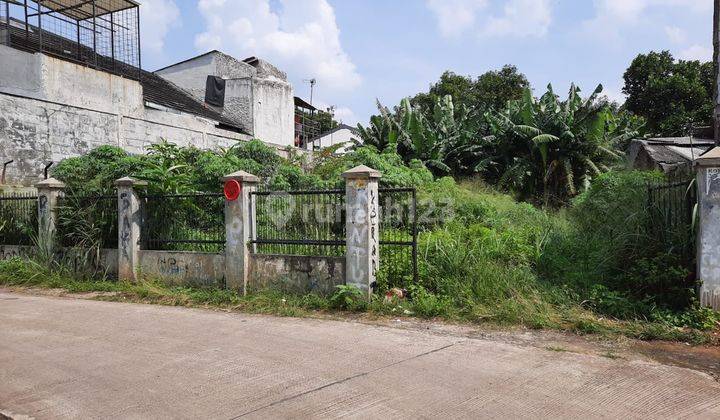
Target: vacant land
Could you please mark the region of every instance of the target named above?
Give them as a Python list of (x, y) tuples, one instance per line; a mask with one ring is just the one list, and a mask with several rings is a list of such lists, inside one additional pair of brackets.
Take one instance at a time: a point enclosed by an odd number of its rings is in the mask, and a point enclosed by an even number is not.
[(62, 297), (40, 296), (0, 291), (0, 410), (6, 414), (46, 418), (69, 417), (179, 417), (183, 418), (294, 417), (389, 417), (516, 416), (527, 417), (646, 417), (667, 418), (683, 416), (717, 418), (720, 414), (720, 384), (704, 372), (654, 362), (630, 350), (553, 333), (483, 333), (425, 323), (396, 322), (404, 328), (322, 319), (297, 319), (173, 307), (110, 302)]

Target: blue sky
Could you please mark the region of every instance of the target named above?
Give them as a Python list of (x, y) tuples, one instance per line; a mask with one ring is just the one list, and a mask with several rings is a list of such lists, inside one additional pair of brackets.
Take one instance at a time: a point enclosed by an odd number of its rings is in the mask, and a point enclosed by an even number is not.
[(349, 124), (364, 123), (376, 111), (375, 98), (389, 106), (397, 104), (401, 98), (426, 90), (446, 69), (473, 77), (506, 64), (514, 64), (526, 75), (537, 93), (550, 83), (559, 91), (565, 91), (573, 81), (587, 93), (602, 82), (609, 98), (621, 100), (622, 74), (637, 53), (666, 49), (684, 59), (712, 59), (712, 0), (142, 0), (143, 67), (152, 70), (215, 48), (240, 58), (253, 55), (265, 58), (287, 72), (298, 96), (309, 98), (309, 86), (302, 80), (317, 78), (314, 103), (323, 107), (335, 105), (339, 119)]

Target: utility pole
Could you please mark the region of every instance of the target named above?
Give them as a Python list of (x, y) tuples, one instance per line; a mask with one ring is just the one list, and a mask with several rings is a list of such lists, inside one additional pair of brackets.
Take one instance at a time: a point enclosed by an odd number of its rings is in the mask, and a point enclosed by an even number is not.
[(716, 145), (720, 145), (720, 61), (720, 0), (714, 0), (713, 27), (713, 47), (714, 51), (713, 55), (714, 75), (715, 79), (714, 94), (714, 114), (713, 118), (714, 132), (714, 140)]
[[(316, 82), (316, 79), (314, 78), (310, 79), (306, 79), (302, 80), (305, 82), (309, 82), (310, 86), (310, 103), (312, 106), (313, 102), (313, 94), (314, 86)], [(720, 0), (715, 0), (718, 2), (720, 2)]]

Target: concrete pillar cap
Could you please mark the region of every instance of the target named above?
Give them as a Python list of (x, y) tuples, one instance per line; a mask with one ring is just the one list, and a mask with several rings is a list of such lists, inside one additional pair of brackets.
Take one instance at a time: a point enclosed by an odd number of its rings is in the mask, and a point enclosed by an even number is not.
[(378, 171), (365, 165), (360, 165), (346, 171), (342, 175), (342, 177), (347, 179), (364, 178), (381, 178), (382, 174)]
[(256, 176), (244, 171), (241, 170), (234, 172), (225, 176), (219, 179), (223, 182), (230, 180), (235, 180), (241, 183), (259, 183), (260, 179)]
[(65, 188), (65, 184), (61, 181), (57, 179), (50, 177), (52, 178), (49, 178), (39, 182), (35, 185), (37, 189), (63, 189)]
[(146, 186), (147, 182), (146, 181), (138, 180), (134, 178), (128, 176), (118, 179), (114, 182), (115, 186), (123, 186), (127, 187), (138, 186)]
[(716, 146), (704, 153), (698, 158), (696, 159), (695, 164), (698, 166), (720, 166), (720, 147)]

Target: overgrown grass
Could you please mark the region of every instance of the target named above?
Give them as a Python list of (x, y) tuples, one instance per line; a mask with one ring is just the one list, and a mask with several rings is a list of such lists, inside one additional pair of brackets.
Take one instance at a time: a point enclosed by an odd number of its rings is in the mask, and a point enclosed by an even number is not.
[(124, 301), (164, 305), (211, 308), (243, 312), (298, 317), (337, 314), (363, 313), (376, 316), (436, 318), (448, 321), (481, 324), (491, 328), (514, 326), (522, 326), (535, 329), (553, 329), (583, 334), (597, 334), (607, 337), (624, 336), (646, 340), (657, 339), (690, 342), (694, 344), (712, 343), (716, 340), (709, 332), (695, 329), (675, 327), (667, 323), (611, 320), (601, 317), (576, 305), (553, 304), (542, 299), (548, 297), (539, 291), (528, 295), (521, 291), (507, 299), (471, 303), (466, 307), (459, 307), (447, 298), (416, 288), (412, 299), (406, 300), (375, 298), (368, 302), (351, 287), (341, 287), (334, 295), (326, 296), (315, 294), (300, 295), (271, 290), (267, 290), (244, 297), (233, 291), (217, 289), (170, 286), (158, 280), (148, 279), (133, 283), (104, 280), (81, 280), (62, 270), (50, 270), (35, 261), (16, 258), (0, 262), (0, 285), (53, 289), (59, 289), (72, 293), (100, 292), (93, 298), (110, 301)]
[(116, 293), (102, 298), (191, 306), (208, 306), (283, 315), (300, 315), (315, 311), (346, 311), (395, 316), (414, 316), (493, 325), (559, 329), (578, 332), (703, 342), (711, 339), (709, 332), (717, 328), (720, 317), (716, 312), (700, 308), (694, 300), (694, 280), (688, 271), (693, 262), (679, 260), (673, 250), (662, 246), (647, 233), (646, 185), (661, 180), (660, 174), (636, 172), (613, 172), (594, 179), (590, 190), (580, 195), (570, 207), (559, 211), (542, 209), (516, 200), (474, 180), (458, 182), (449, 177), (434, 180), (429, 170), (416, 161), (405, 165), (395, 153), (378, 153), (367, 147), (338, 158), (323, 157), (311, 171), (303, 169), (292, 159), (282, 159), (260, 142), (252, 142), (218, 154), (166, 144), (154, 146), (147, 157), (129, 156), (117, 148), (99, 148), (83, 157), (65, 160), (54, 172), (74, 190), (89, 193), (105, 192), (115, 178), (131, 174), (150, 181), (154, 192), (216, 191), (218, 177), (241, 168), (262, 176), (268, 188), (321, 188), (340, 185), (340, 172), (360, 163), (382, 170), (384, 185), (417, 186), (420, 200), (419, 281), (392, 273), (411, 273), (410, 261), (393, 261), (393, 270), (384, 270), (382, 261), (378, 280), (379, 296), (391, 288), (407, 289), (412, 298), (388, 303), (381, 298), (366, 302), (352, 289), (340, 288), (334, 296), (296, 296), (270, 290), (243, 298), (229, 291), (170, 287), (154, 280), (133, 284), (76, 280), (73, 274), (61, 268), (46, 270), (43, 264), (10, 262), (0, 264), (1, 283), (63, 288), (73, 292), (107, 291)]

